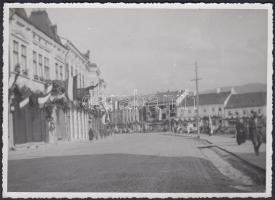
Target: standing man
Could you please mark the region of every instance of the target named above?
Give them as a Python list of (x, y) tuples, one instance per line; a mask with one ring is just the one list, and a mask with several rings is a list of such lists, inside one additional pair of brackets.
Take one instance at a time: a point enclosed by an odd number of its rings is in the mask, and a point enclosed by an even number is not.
[(263, 138), (262, 137), (261, 133), (257, 130), (258, 122), (257, 115), (256, 113), (252, 111), (251, 114), (251, 116), (249, 120), (249, 136), (252, 141), (254, 149), (255, 154), (258, 156), (259, 154), (259, 149), (262, 143)]
[(238, 118), (236, 120), (235, 126), (237, 134), (236, 133), (236, 138), (238, 145), (240, 145), (245, 142), (245, 129), (243, 124), (241, 120), (243, 120)]

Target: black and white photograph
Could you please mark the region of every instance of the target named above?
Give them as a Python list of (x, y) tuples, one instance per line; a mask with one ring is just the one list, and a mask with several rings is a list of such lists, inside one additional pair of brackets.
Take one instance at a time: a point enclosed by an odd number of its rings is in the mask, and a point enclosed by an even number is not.
[(3, 197), (20, 198), (34, 197), (77, 198), (92, 197), (96, 198), (137, 197), (161, 198), (174, 197), (180, 198), (195, 197), (271, 197), (272, 180), (272, 62), (273, 37), (272, 28), (272, 4), (266, 4), (137, 4), (47, 3), (33, 4), (5, 3), (3, 19), (3, 119), (2, 131), (3, 153), (2, 159), (3, 169), (2, 189)]

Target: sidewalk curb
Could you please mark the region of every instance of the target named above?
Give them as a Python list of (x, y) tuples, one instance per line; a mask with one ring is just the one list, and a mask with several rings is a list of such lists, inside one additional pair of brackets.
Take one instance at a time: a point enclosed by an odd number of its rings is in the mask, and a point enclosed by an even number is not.
[(43, 142), (37, 142), (33, 143), (29, 143), (16, 145), (15, 144), (13, 148), (8, 151), (19, 151), (25, 149), (35, 149), (40, 148), (40, 147), (45, 145), (47, 143)]
[(204, 138), (200, 138), (200, 140), (203, 140), (209, 143), (210, 144), (214, 144), (212, 145), (232, 155), (236, 157), (242, 161), (246, 163), (252, 167), (253, 167), (260, 171), (265, 172), (267, 171), (263, 168), (250, 162), (245, 159), (242, 158), (236, 154), (223, 148), (220, 146), (215, 144)]

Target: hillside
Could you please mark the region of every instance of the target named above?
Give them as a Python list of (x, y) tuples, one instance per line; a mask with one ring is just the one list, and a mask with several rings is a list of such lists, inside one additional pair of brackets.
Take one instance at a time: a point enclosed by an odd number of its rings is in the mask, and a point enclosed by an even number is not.
[[(232, 86), (220, 87), (220, 91), (222, 92), (223, 91), (228, 91), (233, 87), (237, 93), (246, 93), (255, 92), (266, 91), (267, 87), (266, 84), (260, 83), (250, 83), (248, 84), (240, 85), (236, 86)], [(212, 89), (210, 90), (203, 91), (200, 93), (210, 93), (215, 92), (218, 90), (216, 89)]]

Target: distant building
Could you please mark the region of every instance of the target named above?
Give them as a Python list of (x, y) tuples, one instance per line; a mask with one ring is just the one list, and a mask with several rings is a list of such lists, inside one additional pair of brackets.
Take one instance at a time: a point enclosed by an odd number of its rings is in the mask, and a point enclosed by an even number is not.
[[(200, 94), (199, 97), (199, 114), (200, 118), (211, 117), (215, 117), (222, 118), (224, 115), (224, 109), (227, 102), (231, 94), (231, 92), (230, 91), (226, 92), (220, 92), (218, 91), (214, 93)], [(177, 107), (177, 117), (182, 120), (185, 121), (194, 121), (197, 113), (196, 102), (196, 98), (195, 94), (190, 96), (186, 96)]]
[(135, 102), (133, 97), (131, 96), (115, 96), (117, 97), (112, 97), (112, 106), (113, 104), (110, 114), (111, 122), (113, 125), (117, 125), (122, 128), (131, 128), (136, 131), (136, 126), (140, 121), (139, 110), (141, 106)]
[(230, 119), (230, 118), (243, 117), (247, 117), (251, 114), (251, 110), (252, 111), (256, 112), (259, 116), (260, 115), (266, 116), (266, 92), (254, 92), (252, 93), (234, 94), (230, 96), (230, 97), (225, 107), (225, 118)]
[(172, 119), (176, 118), (176, 106), (177, 98), (181, 95), (183, 91), (177, 90), (179, 91), (169, 91), (169, 90), (165, 92), (157, 92), (156, 94), (152, 95), (148, 98), (147, 99), (146, 104), (149, 113), (148, 118), (149, 121), (159, 121)]

